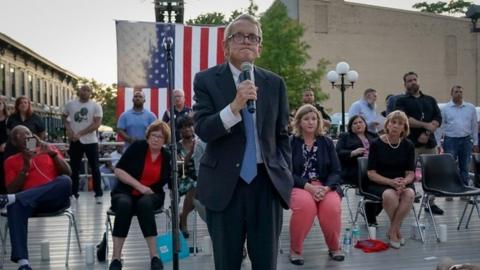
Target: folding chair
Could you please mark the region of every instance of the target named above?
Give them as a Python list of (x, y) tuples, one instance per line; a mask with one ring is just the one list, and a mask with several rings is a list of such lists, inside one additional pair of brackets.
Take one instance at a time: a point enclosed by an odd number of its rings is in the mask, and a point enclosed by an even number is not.
[[(75, 235), (80, 253), (82, 252), (81, 247), (75, 216), (69, 207), (50, 213), (36, 213), (29, 218), (44, 218), (53, 217), (66, 216), (69, 220), (69, 224), (67, 240), (67, 249), (66, 254), (65, 265), (68, 266), (71, 238), (71, 228), (73, 227), (75, 231)], [(7, 237), (8, 233), (8, 219), (6, 223), (5, 221), (4, 233), (1, 237), (2, 245), (3, 249), (2, 256), (2, 262), (4, 262), (6, 253), (7, 253), (6, 246)], [(0, 216), (7, 218), (7, 212), (3, 212)]]
[[(437, 197), (461, 197), (463, 196), (470, 197), (470, 201), (466, 203), (466, 207), (467, 207), (469, 203), (473, 203), (473, 207), (475, 207), (480, 218), (480, 213), (476, 198), (480, 193), (480, 189), (478, 188), (466, 186), (461, 179), (455, 160), (450, 154), (423, 154), (419, 156), (422, 166), (422, 176), (423, 178), (422, 185), (424, 192), (418, 216), (420, 219), (422, 207), (427, 207), (432, 221), (436, 237), (438, 242), (440, 241), (436, 224), (428, 198), (429, 195), (433, 195)], [(461, 219), (457, 228), (458, 229), (463, 219), (466, 209), (465, 208)]]
[[(108, 240), (109, 230), (111, 234), (113, 232), (113, 228), (111, 220), (112, 215), (114, 218), (116, 214), (111, 208), (107, 210), (106, 214), (105, 229), (104, 238), (100, 244), (99, 245), (105, 244), (105, 254), (99, 254), (100, 248), (97, 251), (97, 257), (101, 262), (100, 258), (107, 258), (108, 256), (109, 251), (108, 244)], [(166, 230), (168, 231), (170, 227), (170, 218), (171, 218), (169, 209), (159, 208), (161, 209), (157, 209), (154, 213), (155, 217), (160, 214), (164, 213), (166, 216)]]
[[(362, 197), (358, 204), (354, 221), (356, 223), (358, 216), (359, 210), (364, 218), (366, 226), (367, 231), (369, 234), (369, 238), (371, 237), (370, 232), (368, 229), (368, 224), (365, 207), (365, 203), (375, 203), (382, 204), (382, 198), (375, 195), (376, 194), (369, 193), (366, 189), (369, 180), (368, 177), (368, 159), (364, 157), (358, 158), (359, 178), (359, 193)], [(414, 205), (412, 205), (412, 209), (414, 217), (416, 222), (417, 228), (421, 237), (422, 243), (424, 243), (424, 236), (420, 226), (419, 218), (417, 217), (416, 212)]]

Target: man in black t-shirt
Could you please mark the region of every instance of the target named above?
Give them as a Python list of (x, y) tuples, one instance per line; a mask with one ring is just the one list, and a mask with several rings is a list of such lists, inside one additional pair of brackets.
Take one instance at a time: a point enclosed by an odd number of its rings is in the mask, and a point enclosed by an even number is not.
[[(416, 161), (420, 154), (437, 154), (437, 146), (434, 134), (435, 130), (439, 127), (442, 120), (441, 112), (437, 104), (437, 101), (432, 97), (424, 94), (419, 90), (418, 77), (416, 73), (411, 71), (405, 74), (403, 78), (406, 91), (405, 95), (398, 98), (395, 103), (395, 109), (403, 111), (406, 113), (409, 119), (410, 131), (410, 135), (407, 137), (415, 144), (415, 153)], [(443, 215), (443, 210), (434, 204), (433, 205), (434, 199), (433, 195), (430, 199), (431, 207), (433, 213), (439, 215)]]
[(315, 102), (314, 90), (311, 88), (306, 88), (303, 93), (302, 100), (303, 104), (310, 104), (314, 106), (321, 114), (322, 115), (324, 128), (328, 129), (329, 128), (331, 123), (331, 119), (329, 115), (325, 112), (324, 107), (319, 104)]

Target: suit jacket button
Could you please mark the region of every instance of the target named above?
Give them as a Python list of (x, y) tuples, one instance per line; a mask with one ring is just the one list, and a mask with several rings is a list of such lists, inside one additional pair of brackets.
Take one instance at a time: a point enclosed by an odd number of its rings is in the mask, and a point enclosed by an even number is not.
[(235, 164), (236, 167), (240, 167), (240, 164), (238, 163)]

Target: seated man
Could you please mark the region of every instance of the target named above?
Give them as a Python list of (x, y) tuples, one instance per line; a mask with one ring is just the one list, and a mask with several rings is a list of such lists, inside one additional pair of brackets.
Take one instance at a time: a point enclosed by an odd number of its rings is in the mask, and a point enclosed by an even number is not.
[(69, 177), (71, 173), (70, 167), (64, 160), (59, 150), (33, 136), (29, 129), (25, 126), (19, 125), (12, 129), (11, 134), (11, 140), (14, 146), (18, 148), (20, 152), (9, 157), (5, 162), (5, 179), (8, 195), (0, 195), (0, 208), (7, 207), (8, 224), (10, 233), (10, 238), (12, 250), (11, 257), (11, 261), (19, 263), (19, 270), (27, 270), (32, 269), (29, 264), (28, 259), (27, 238), (28, 218), (34, 214), (39, 212), (44, 213), (55, 212), (60, 210), (69, 206), (70, 202), (69, 198), (71, 194), (71, 181)]

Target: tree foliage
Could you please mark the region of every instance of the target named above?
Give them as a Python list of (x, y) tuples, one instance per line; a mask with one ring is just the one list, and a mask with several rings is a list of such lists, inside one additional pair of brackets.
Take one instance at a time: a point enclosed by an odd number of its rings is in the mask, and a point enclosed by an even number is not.
[(291, 108), (298, 107), (302, 102), (302, 94), (304, 89), (308, 87), (313, 88), (315, 92), (317, 101), (320, 101), (329, 97), (320, 90), (320, 82), (324, 75), (328, 61), (321, 59), (317, 64), (315, 68), (305, 68), (304, 66), (310, 57), (307, 51), (310, 47), (306, 42), (301, 39), (305, 30), (302, 25), (288, 17), (286, 5), (277, 0), (272, 5), (260, 18), (263, 32), (262, 53), (260, 58), (256, 60), (256, 65), (266, 68), (282, 76), (285, 80), (287, 87), (289, 101)]
[(429, 3), (425, 1), (416, 3), (412, 7), (421, 11), (422, 12), (432, 13), (439, 14), (450, 14), (448, 15), (465, 14), (466, 10), (473, 4), (471, 1), (459, 0), (451, 0), (447, 2), (440, 1), (432, 3)]
[(240, 15), (240, 14), (247, 13), (251, 15), (256, 16), (258, 10), (258, 6), (252, 1), (254, 0), (249, 0), (249, 6), (245, 9), (236, 10), (232, 11), (227, 20), (226, 16), (223, 13), (213, 12), (202, 14), (193, 19), (188, 20), (186, 23), (188, 25), (226, 25)]
[(79, 84), (85, 84), (90, 86), (92, 90), (92, 98), (102, 106), (103, 111), (103, 115), (102, 124), (115, 128), (117, 123), (116, 114), (116, 104), (117, 88), (116, 84), (108, 85), (98, 82), (94, 79), (88, 79), (83, 77), (79, 79)]

